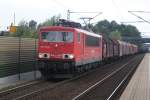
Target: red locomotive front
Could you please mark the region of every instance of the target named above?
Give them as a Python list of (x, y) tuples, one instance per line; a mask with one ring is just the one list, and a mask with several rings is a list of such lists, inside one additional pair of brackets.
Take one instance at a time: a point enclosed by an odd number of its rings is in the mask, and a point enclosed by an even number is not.
[(101, 62), (102, 58), (102, 37), (99, 35), (82, 29), (70, 27), (58, 26), (46, 26), (48, 27), (44, 27), (40, 28), (39, 32), (38, 51), (38, 60), (42, 63), (43, 67), (42, 65), (39, 69), (43, 76), (46, 77), (53, 77), (57, 78), (64, 77), (71, 77), (75, 74), (83, 72), (83, 71), (91, 69), (94, 64), (97, 63)]
[(38, 56), (39, 60), (57, 61), (73, 61), (74, 59), (74, 49), (73, 51), (74, 45), (74, 36), (73, 32), (75, 32), (71, 29), (69, 29), (61, 27), (43, 27), (45, 28), (41, 28), (39, 34), (39, 42), (38, 51), (39, 55)]
[(74, 65), (75, 60), (74, 47), (74, 30), (73, 28), (69, 28), (60, 26), (47, 26), (49, 27), (44, 27), (40, 28), (39, 33), (38, 50), (38, 59), (42, 64), (42, 65), (39, 69), (44, 77), (49, 77), (53, 75), (72, 72), (75, 70)]

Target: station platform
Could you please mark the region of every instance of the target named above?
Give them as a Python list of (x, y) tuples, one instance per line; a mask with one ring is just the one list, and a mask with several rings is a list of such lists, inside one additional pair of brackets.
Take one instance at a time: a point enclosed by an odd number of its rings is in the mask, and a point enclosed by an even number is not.
[(145, 55), (143, 59), (139, 65), (136, 71), (132, 77), (129, 83), (122, 94), (120, 98), (120, 100), (150, 100), (150, 53), (149, 53), (145, 54)]

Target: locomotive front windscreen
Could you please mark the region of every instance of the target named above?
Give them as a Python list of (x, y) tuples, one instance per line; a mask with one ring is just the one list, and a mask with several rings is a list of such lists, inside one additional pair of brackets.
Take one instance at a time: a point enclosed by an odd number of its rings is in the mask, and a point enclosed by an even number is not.
[(51, 31), (47, 32), (42, 32), (41, 34), (41, 38), (43, 42), (73, 42), (73, 33), (72, 32), (68, 32), (54, 31)]

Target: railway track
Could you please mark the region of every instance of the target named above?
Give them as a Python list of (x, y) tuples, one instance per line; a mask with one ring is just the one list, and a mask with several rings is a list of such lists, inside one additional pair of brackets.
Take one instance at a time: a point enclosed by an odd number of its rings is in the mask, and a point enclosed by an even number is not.
[(6, 90), (0, 91), (0, 100), (14, 100), (19, 97), (25, 94), (32, 93), (34, 91), (36, 91), (43, 88), (43, 87), (47, 87), (52, 86), (57, 82), (52, 82), (41, 80), (38, 80), (34, 81), (20, 85), (16, 86), (12, 88), (10, 88)]
[(118, 97), (122, 94), (118, 92), (119, 90), (120, 89), (125, 87), (122, 87), (128, 81), (129, 81), (129, 80), (137, 67), (137, 66), (140, 62), (142, 60), (143, 56), (142, 55), (136, 58), (133, 58), (133, 59), (126, 63), (116, 70), (112, 72), (112, 73), (105, 77), (101, 80), (95, 84), (90, 87), (86, 90), (81, 93), (72, 99), (73, 100), (117, 100), (119, 99)]
[[(108, 86), (103, 84), (109, 83), (110, 84), (110, 81), (105, 81), (112, 77), (110, 76), (116, 76), (116, 74), (120, 73), (124, 73), (120, 71), (124, 69), (124, 68), (129, 70), (127, 66), (130, 65), (130, 66), (135, 64), (132, 62), (138, 61), (138, 62), (142, 59), (143, 55), (139, 55), (135, 57), (128, 57), (122, 60), (116, 61), (118, 62), (113, 62), (112, 64), (108, 64), (106, 65), (91, 71), (83, 74), (74, 78), (57, 83), (53, 83), (49, 82), (45, 84), (37, 86), (39, 87), (35, 89), (35, 88), (27, 90), (25, 91), (31, 91), (29, 92), (23, 92), (18, 95), (13, 93), (3, 96), (0, 100), (41, 100), (72, 100), (70, 99), (77, 100), (93, 100), (93, 99), (90, 98), (95, 98), (94, 100), (103, 100), (104, 98), (100, 98), (102, 97), (97, 94), (94, 92), (96, 88), (103, 87), (98, 91), (101, 92), (106, 93), (105, 96), (105, 100), (107, 98), (112, 98), (114, 94), (112, 93), (116, 90), (110, 85), (109, 88), (112, 89), (110, 94), (106, 92), (108, 91), (104, 91), (109, 89), (103, 89), (107, 87)], [(94, 97), (92, 97), (96, 95), (98, 95), (99, 96)], [(33, 87), (37, 87), (36, 85), (34, 86), (33, 84)], [(119, 86), (115, 84), (113, 84), (116, 86)], [(130, 62), (127, 61), (130, 60)], [(117, 76), (116, 79), (118, 79)], [(112, 80), (114, 80), (113, 77)], [(117, 80), (113, 81), (116, 82), (116, 81)]]

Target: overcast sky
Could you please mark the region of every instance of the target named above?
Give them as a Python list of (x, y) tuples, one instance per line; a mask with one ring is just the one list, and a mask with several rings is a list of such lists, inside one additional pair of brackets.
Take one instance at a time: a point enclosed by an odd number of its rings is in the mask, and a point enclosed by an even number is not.
[[(15, 11), (16, 21), (16, 25), (22, 20), (24, 20), (29, 21), (33, 19), (39, 23), (44, 21), (47, 19), (52, 17), (52, 16), (60, 14), (62, 19), (67, 17), (67, 10), (70, 9), (71, 11), (78, 12), (102, 12), (104, 13), (97, 17), (91, 22), (94, 23), (101, 20), (106, 19), (110, 21), (114, 20), (118, 22), (118, 23), (122, 22), (133, 21), (137, 21), (141, 20), (127, 12), (130, 10), (131, 11), (150, 11), (150, 0), (0, 0), (0, 30), (6, 30), (6, 27), (9, 26), (12, 21), (13, 23), (14, 17), (14, 13)], [(150, 24), (148, 23), (132, 23), (132, 25), (134, 25), (138, 28), (140, 32), (150, 32)], [(82, 22), (79, 18), (88, 16), (89, 17), (93, 17), (97, 14), (77, 14), (73, 13), (75, 14), (71, 14), (71, 20)], [(134, 13), (140, 16), (146, 20), (150, 20), (150, 13)], [(150, 36), (150, 33), (145, 33), (142, 35), (149, 36)]]

